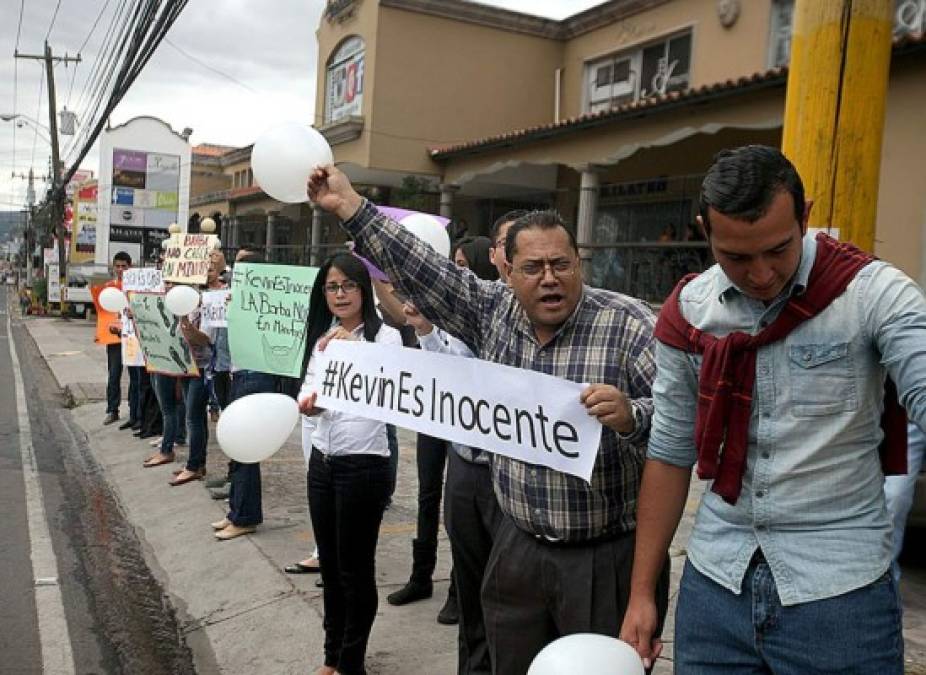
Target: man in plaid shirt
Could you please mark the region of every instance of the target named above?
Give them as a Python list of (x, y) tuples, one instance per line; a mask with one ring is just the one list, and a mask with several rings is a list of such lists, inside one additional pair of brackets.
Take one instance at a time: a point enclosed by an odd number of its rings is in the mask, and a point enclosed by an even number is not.
[[(520, 217), (508, 230), (506, 245), (509, 284), (484, 281), (436, 252), (359, 196), (341, 171), (329, 166), (315, 171), (308, 186), (313, 201), (340, 218), (346, 231), (355, 239), (357, 252), (375, 262), (428, 320), (465, 342), (480, 359), (541, 372), (589, 385), (582, 395), (583, 404), (605, 426), (591, 482), (547, 468), (496, 455), (492, 462), (494, 489), (505, 517), (496, 536), (483, 585), (483, 603), (493, 672), (514, 675), (526, 672), (535, 655), (548, 643), (571, 632), (594, 632), (617, 636), (628, 598), (638, 493), (652, 413), (651, 385), (654, 378), (653, 338), (654, 316), (647, 304), (624, 295), (584, 286), (576, 241), (555, 213), (543, 210)], [(667, 606), (668, 560), (664, 572), (661, 617)]]

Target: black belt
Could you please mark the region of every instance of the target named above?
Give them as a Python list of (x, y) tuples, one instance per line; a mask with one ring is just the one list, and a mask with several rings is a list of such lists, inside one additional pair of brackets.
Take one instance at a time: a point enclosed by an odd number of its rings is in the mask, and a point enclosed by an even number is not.
[(625, 537), (634, 535), (634, 531), (625, 532), (621, 531), (616, 531), (602, 534), (591, 538), (580, 540), (561, 539), (553, 538), (541, 534), (531, 533), (527, 533), (540, 543), (546, 546), (557, 548), (575, 548), (591, 546), (619, 540)]

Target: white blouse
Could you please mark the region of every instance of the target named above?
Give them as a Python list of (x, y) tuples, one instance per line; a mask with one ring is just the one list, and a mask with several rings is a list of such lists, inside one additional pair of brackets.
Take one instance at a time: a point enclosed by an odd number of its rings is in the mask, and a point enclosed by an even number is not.
[[(328, 456), (367, 454), (389, 457), (389, 451), (385, 423), (375, 420), (333, 410), (325, 410), (318, 415), (311, 417), (303, 415), (303, 453), (308, 457), (312, 446)], [(308, 364), (305, 378), (299, 393), (300, 399), (316, 390), (315, 383), (315, 368), (318, 351), (316, 345)], [(398, 330), (383, 324), (375, 337), (375, 343), (402, 346), (401, 336)], [(364, 341), (362, 325), (353, 331), (353, 335)]]

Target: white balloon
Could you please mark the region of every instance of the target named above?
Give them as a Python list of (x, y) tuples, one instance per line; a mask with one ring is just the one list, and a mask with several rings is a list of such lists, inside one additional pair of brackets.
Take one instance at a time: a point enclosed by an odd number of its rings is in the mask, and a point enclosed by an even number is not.
[(306, 187), (308, 179), (315, 167), (333, 164), (333, 154), (327, 141), (316, 129), (297, 123), (288, 123), (266, 131), (254, 144), (251, 155), (251, 166), (258, 184), (265, 192), (276, 200), (288, 203), (309, 202)]
[(229, 458), (242, 463), (255, 463), (265, 460), (279, 450), (289, 437), (299, 418), (298, 404), (290, 396), (274, 393), (256, 393), (237, 399), (222, 411), (216, 430), (218, 443)]
[(177, 285), (169, 290), (166, 295), (164, 301), (165, 305), (170, 312), (177, 316), (186, 316), (195, 310), (198, 306), (200, 302), (200, 295), (194, 288), (184, 285)]
[(446, 228), (436, 219), (426, 213), (414, 213), (403, 218), (400, 222), (405, 228), (430, 245), (436, 251), (445, 257), (449, 257), (450, 249), (450, 240)]
[(127, 299), (125, 295), (120, 289), (113, 287), (107, 287), (101, 291), (98, 297), (98, 301), (101, 307), (108, 312), (119, 313), (127, 306)]
[(644, 675), (644, 668), (641, 659), (633, 647), (619, 639), (599, 634), (579, 633), (562, 637), (549, 644), (536, 655), (526, 675), (564, 675), (580, 672), (584, 675)]

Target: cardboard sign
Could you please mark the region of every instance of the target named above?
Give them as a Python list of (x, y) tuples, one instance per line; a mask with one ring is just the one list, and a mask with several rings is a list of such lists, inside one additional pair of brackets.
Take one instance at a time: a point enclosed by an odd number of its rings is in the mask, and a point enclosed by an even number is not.
[(228, 326), (226, 315), (228, 300), (230, 293), (229, 289), (203, 292), (201, 298), (201, 322), (200, 327), (204, 332), (211, 328), (220, 328)]
[(145, 293), (131, 293), (129, 300), (135, 326), (135, 333), (139, 340), (149, 372), (181, 376), (198, 376), (199, 372), (192, 355), (191, 350), (180, 329), (178, 317), (169, 312), (164, 303), (164, 295)]
[(589, 482), (598, 455), (602, 426), (579, 401), (586, 385), (531, 371), (479, 360), (358, 341), (334, 340), (315, 358), (315, 386), (318, 407), (370, 418), (580, 477)]
[(164, 288), (161, 270), (151, 267), (146, 268), (130, 268), (123, 273), (122, 284), (123, 291), (130, 292), (163, 293), (165, 289)]
[(210, 261), (209, 257), (212, 250), (216, 247), (218, 240), (216, 235), (180, 233), (171, 238), (170, 243), (166, 251), (162, 271), (164, 281), (191, 284), (205, 284)]
[(228, 311), (229, 344), (233, 363), (239, 368), (291, 377), (301, 377), (310, 294), (318, 269), (310, 267), (238, 263), (233, 267), (232, 298)]

